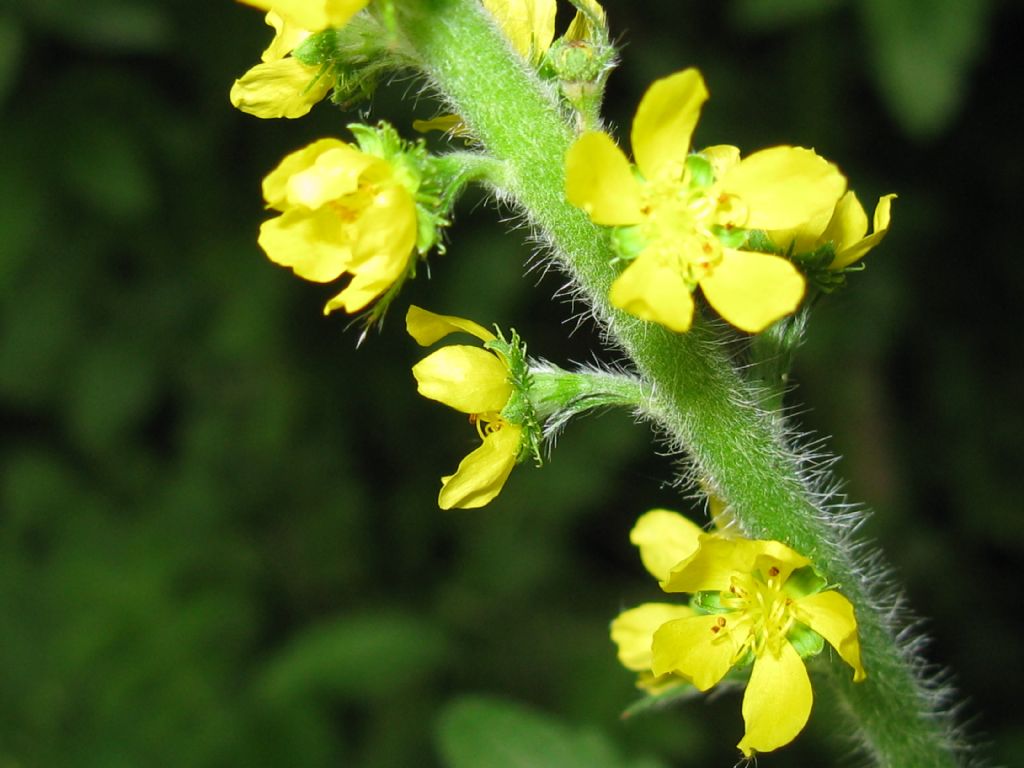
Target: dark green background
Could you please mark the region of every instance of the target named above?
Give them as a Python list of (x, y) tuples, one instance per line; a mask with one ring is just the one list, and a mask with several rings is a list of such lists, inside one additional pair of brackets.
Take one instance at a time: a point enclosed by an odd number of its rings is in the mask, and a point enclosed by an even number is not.
[[(652, 506), (686, 507), (646, 428), (614, 412), (571, 426), (544, 471), (522, 467), (490, 508), (442, 513), (433, 502), (440, 475), (451, 471), (476, 438), (461, 416), (417, 397), (409, 368), (422, 354), (401, 329), (406, 302), (518, 328), (536, 354), (558, 362), (606, 359), (587, 324), (572, 333), (576, 309), (551, 297), (562, 284), (557, 274), (525, 270), (524, 230), (505, 236), (493, 209), (464, 200), (448, 248), (403, 296), (383, 331), (358, 349), (344, 318), (319, 315), (329, 292), (270, 264), (256, 247), (261, 178), (286, 153), (359, 117), (322, 105), (305, 121), (260, 121), (230, 109), (230, 82), (256, 61), (269, 35), (258, 12), (224, 0), (37, 0), (0, 9), (0, 766), (430, 766), (505, 768), (517, 749), (534, 750), (526, 766), (729, 766), (742, 728), (738, 695), (721, 696), (623, 723), (617, 715), (636, 695), (607, 638), (607, 623), (620, 609), (657, 596), (626, 536), (636, 516)], [(840, 164), (869, 208), (880, 193), (899, 192), (891, 235), (848, 290), (820, 307), (798, 366), (797, 422), (844, 456), (838, 467), (852, 497), (876, 510), (863, 534), (880, 542), (925, 624), (928, 661), (952, 672), (971, 738), (990, 762), (1018, 765), (1024, 733), (1019, 715), (1024, 480), (1019, 236), (1021, 88), (1013, 73), (1023, 18), (1018, 4), (953, 0), (737, 0), (721, 2), (607, 3), (624, 62), (609, 84), (609, 114), (624, 128), (649, 81), (692, 64), (702, 68), (712, 93), (695, 140), (754, 149), (780, 142), (814, 147)], [(823, 689), (808, 730), (793, 746), (761, 760), (763, 766), (849, 764)], [(435, 113), (408, 79), (379, 92), (369, 119), (388, 116), (407, 134), (410, 119)], [(551, 724), (493, 702), (496, 697), (552, 716)]]

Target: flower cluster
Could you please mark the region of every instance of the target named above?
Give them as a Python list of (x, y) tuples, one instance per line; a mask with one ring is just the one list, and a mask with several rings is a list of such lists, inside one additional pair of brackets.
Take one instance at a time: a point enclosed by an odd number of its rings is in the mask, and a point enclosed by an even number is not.
[[(595, 0), (571, 0), (577, 13), (561, 38), (556, 38), (556, 0), (481, 0), (465, 17), (476, 21), (475, 38), (491, 40), (498, 60), (509, 63), (544, 95), (567, 132), (579, 133), (564, 156), (565, 201), (559, 201), (557, 183), (549, 202), (577, 207), (607, 234), (609, 300), (617, 309), (680, 333), (690, 329), (702, 300), (739, 331), (761, 334), (747, 346), (756, 365), (758, 344), (800, 323), (775, 323), (800, 308), (807, 292), (832, 290), (888, 232), (893, 194), (879, 199), (870, 234), (867, 215), (837, 167), (809, 149), (779, 145), (745, 156), (733, 145), (713, 145), (695, 152), (692, 140), (708, 91), (698, 70), (687, 69), (654, 82), (643, 96), (631, 126), (632, 160), (599, 126), (604, 83), (615, 56), (602, 6)], [(731, 536), (726, 506), (713, 496), (710, 505), (719, 530), (705, 532), (673, 511), (654, 510), (640, 517), (631, 534), (645, 566), (665, 592), (690, 595), (686, 602), (648, 603), (619, 614), (610, 628), (622, 664), (638, 674), (638, 685), (657, 700), (730, 682), (746, 684), (742, 707), (746, 730), (737, 747), (749, 758), (793, 741), (808, 720), (814, 698), (806, 663), (830, 646), (859, 682), (865, 678), (854, 606), (807, 558), (781, 542)], [(270, 260), (313, 282), (343, 284), (323, 309), (380, 318), (441, 236), (460, 192), (472, 181), (483, 181), (503, 195), (518, 170), (510, 158), (493, 156), (458, 116), (447, 115), (421, 124), (473, 139), (470, 151), (433, 154), (420, 142), (404, 141), (390, 125), (348, 125), (355, 141), (321, 138), (285, 156), (263, 181), (263, 196), (273, 215), (260, 226), (258, 242)], [(518, 335), (411, 306), (406, 316), (406, 331), (423, 347), (463, 332), (479, 343), (442, 345), (412, 367), (419, 394), (466, 414), (480, 439), (451, 475), (443, 476), (437, 502), (442, 509), (483, 507), (499, 496), (515, 466), (531, 458), (540, 464), (541, 443), (575, 415), (589, 409), (624, 405), (649, 415), (655, 382), (617, 371), (586, 369), (570, 372), (529, 358)], [(403, 11), (397, 3), (366, 0), (240, 0), (263, 10), (276, 35), (257, 65), (234, 83), (229, 97), (236, 108), (259, 117), (299, 118), (330, 93), (338, 104), (386, 71), (416, 65), (415, 34), (402, 35)], [(767, 358), (790, 363), (775, 347)]]
[(653, 510), (640, 517), (631, 534), (631, 541), (639, 547), (643, 564), (666, 593), (691, 593), (690, 604), (648, 603), (621, 613), (610, 628), (623, 665), (640, 674), (639, 684), (652, 693), (687, 684), (705, 692), (719, 683), (733, 670), (750, 668), (742, 708), (747, 731), (738, 746), (746, 756), (771, 751), (792, 741), (806, 725), (814, 697), (803, 659), (821, 653), (825, 640), (852, 669), (854, 682), (867, 677), (861, 663), (857, 625), (852, 604), (821, 577), (808, 559), (780, 542), (732, 537), (724, 533), (706, 533), (682, 516), (667, 510)]

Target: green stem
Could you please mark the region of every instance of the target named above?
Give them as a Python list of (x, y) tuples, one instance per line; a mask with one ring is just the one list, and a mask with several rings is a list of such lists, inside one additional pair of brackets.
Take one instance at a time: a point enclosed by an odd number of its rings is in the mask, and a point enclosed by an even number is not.
[(957, 765), (952, 728), (917, 672), (912, 652), (901, 647), (877, 569), (862, 562), (865, 553), (852, 545), (849, 522), (820, 507), (781, 431), (781, 417), (761, 409), (757, 392), (740, 375), (708, 326), (697, 322), (688, 334), (677, 334), (623, 314), (609, 305), (607, 293), (615, 273), (608, 267), (612, 255), (605, 234), (565, 200), (562, 159), (573, 137), (553, 91), (528, 70), (485, 17), (478, 0), (404, 0), (399, 6), (399, 26), (433, 84), (495, 158), (507, 162), (508, 183), (504, 190), (553, 244), (558, 259), (612, 341), (631, 357), (649, 393), (647, 413), (678, 447), (689, 451), (698, 477), (729, 502), (739, 523), (751, 537), (781, 540), (808, 557), (856, 605), (867, 681), (853, 686), (849, 669), (837, 661), (829, 665), (846, 709), (857, 721), (865, 746), (879, 765), (903, 768), (940, 768)]

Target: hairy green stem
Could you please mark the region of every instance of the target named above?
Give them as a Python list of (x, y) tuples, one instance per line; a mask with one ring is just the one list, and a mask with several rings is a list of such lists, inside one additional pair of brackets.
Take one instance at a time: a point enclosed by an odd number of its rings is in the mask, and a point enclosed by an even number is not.
[(574, 135), (552, 89), (540, 81), (508, 46), (481, 9), (478, 0), (404, 0), (399, 6), (399, 28), (435, 87), (495, 158), (507, 164), (508, 181), (502, 190), (551, 242), (559, 260), (612, 342), (628, 354), (646, 385), (648, 413), (674, 444), (690, 453), (697, 475), (731, 505), (736, 519), (749, 536), (781, 540), (806, 556), (856, 605), (867, 681), (852, 685), (849, 668), (837, 661), (828, 666), (845, 706), (858, 725), (864, 745), (879, 765), (895, 768), (940, 768), (957, 765), (951, 725), (915, 669), (912, 651), (901, 647), (876, 566), (869, 566), (850, 542), (850, 526), (820, 507), (781, 431), (781, 418), (760, 408), (758, 391), (742, 378), (708, 325), (698, 322), (688, 334), (677, 334), (618, 312), (607, 302), (608, 289), (616, 273), (608, 266), (612, 255), (605, 234), (565, 200), (563, 158)]

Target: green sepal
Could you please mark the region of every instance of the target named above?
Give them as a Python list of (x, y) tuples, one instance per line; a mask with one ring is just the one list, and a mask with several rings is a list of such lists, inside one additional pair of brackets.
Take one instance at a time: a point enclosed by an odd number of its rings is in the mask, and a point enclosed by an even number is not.
[(339, 46), (338, 30), (331, 28), (310, 35), (292, 50), (292, 56), (307, 66), (317, 66), (325, 64), (333, 64), (337, 57)]
[(822, 576), (811, 566), (806, 566), (793, 571), (783, 586), (783, 590), (787, 596), (797, 599), (820, 592), (828, 586), (827, 580)]
[(691, 154), (686, 157), (685, 166), (691, 176), (689, 177), (691, 186), (703, 189), (709, 187), (714, 181), (714, 170), (712, 165), (704, 156), (697, 154)]
[(808, 627), (799, 623), (795, 623), (793, 627), (787, 635), (787, 639), (797, 652), (801, 658), (809, 658), (817, 655), (821, 653), (824, 647), (825, 642), (822, 636)]
[(720, 225), (714, 225), (711, 230), (723, 246), (727, 248), (739, 249), (745, 247), (748, 239), (749, 231), (735, 227), (728, 227)]
[(640, 226), (635, 225), (611, 228), (611, 243), (617, 258), (623, 261), (631, 261), (637, 257), (647, 245), (647, 241), (643, 234)]
[(515, 330), (510, 329), (510, 338), (506, 339), (501, 329), (495, 327), (497, 338), (484, 344), (485, 348), (499, 353), (504, 359), (509, 370), (508, 380), (514, 389), (500, 415), (503, 419), (522, 428), (522, 436), (517, 463), (532, 458), (536, 466), (541, 466), (543, 462), (540, 448), (543, 436), (542, 428), (531, 398), (531, 393), (533, 385), (532, 376), (526, 353), (526, 347)]
[(717, 591), (703, 591), (693, 594), (690, 601), (690, 607), (696, 612), (702, 614), (720, 614), (732, 611), (721, 604), (721, 592)]

